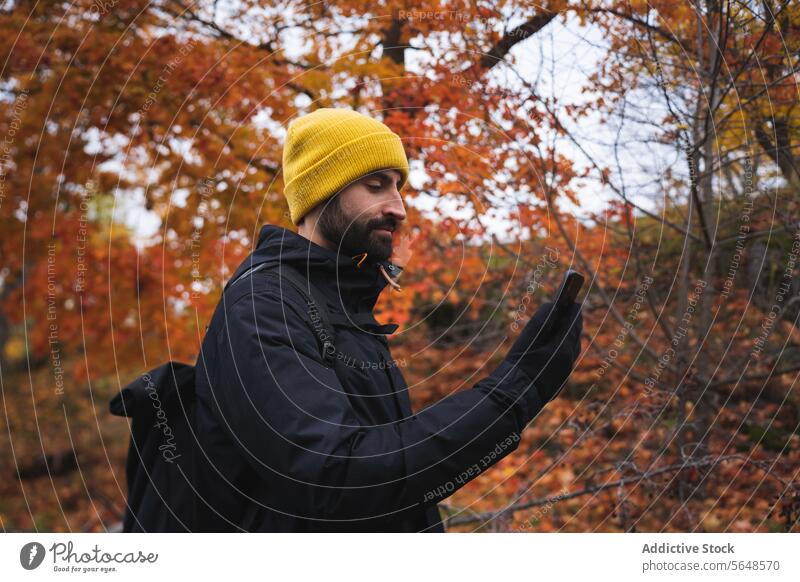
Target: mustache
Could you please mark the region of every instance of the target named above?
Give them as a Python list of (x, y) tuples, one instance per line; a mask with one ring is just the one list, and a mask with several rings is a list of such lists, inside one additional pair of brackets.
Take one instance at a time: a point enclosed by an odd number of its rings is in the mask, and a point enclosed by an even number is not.
[(371, 227), (372, 230), (384, 228), (393, 231), (397, 230), (397, 224), (394, 220), (389, 222), (385, 222), (375, 225)]

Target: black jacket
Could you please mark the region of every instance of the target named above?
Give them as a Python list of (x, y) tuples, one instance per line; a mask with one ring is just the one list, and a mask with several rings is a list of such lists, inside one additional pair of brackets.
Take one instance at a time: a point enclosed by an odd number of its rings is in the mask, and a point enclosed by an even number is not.
[[(287, 229), (269, 225), (262, 228), (256, 250), (239, 268), (231, 279), (262, 262), (291, 264), (307, 275), (327, 298), (329, 312), (341, 321), (336, 330), (337, 359), (331, 368), (323, 362), (301, 292), (267, 272), (256, 272), (226, 290), (210, 322), (197, 364), (197, 436), (202, 452), (194, 484), (215, 517), (198, 529), (213, 531), (367, 531), (444, 532), (436, 504), (516, 448), (523, 428), (538, 409), (530, 397), (522, 398), (532, 383), (527, 374), (505, 361), (483, 380), (413, 415), (407, 386), (383, 336), (396, 326), (380, 326), (370, 314), (387, 282), (369, 256), (360, 266), (351, 258), (326, 249)], [(348, 319), (359, 322), (359, 326), (346, 325)]]

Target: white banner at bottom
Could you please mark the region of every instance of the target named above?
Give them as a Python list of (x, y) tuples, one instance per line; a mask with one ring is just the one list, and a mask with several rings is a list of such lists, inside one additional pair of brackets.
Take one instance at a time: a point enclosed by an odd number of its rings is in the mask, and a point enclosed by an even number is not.
[(169, 576), (201, 575), (203, 580), (218, 577), (228, 580), (259, 579), (346, 581), (407, 581), (412, 575), (422, 582), (438, 577), (459, 581), (503, 579), (526, 580), (552, 579), (571, 580), (583, 575), (592, 580), (642, 580), (767, 581), (800, 580), (800, 534), (644, 534), (548, 534), (526, 533), (468, 534), (11, 534), (0, 535), (0, 572), (5, 580), (162, 580)]

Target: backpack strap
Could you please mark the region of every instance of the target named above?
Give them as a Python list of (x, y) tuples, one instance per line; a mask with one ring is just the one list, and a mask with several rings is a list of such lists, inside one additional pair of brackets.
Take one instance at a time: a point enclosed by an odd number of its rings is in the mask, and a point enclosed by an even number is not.
[(277, 271), (279, 276), (288, 280), (302, 293), (306, 300), (308, 313), (320, 346), (323, 360), (332, 366), (336, 358), (336, 349), (334, 344), (335, 336), (335, 330), (331, 323), (330, 315), (326, 306), (327, 301), (316, 286), (311, 282), (309, 278), (303, 277), (292, 267), (283, 264)]
[(311, 326), (317, 338), (322, 358), (328, 365), (332, 366), (336, 359), (335, 336), (335, 329), (331, 322), (331, 316), (326, 306), (327, 301), (317, 287), (307, 278), (301, 275), (295, 268), (285, 264), (276, 264), (260, 263), (246, 270), (226, 287), (226, 290), (231, 288), (244, 279), (258, 271), (265, 269), (287, 281), (299, 291), (305, 299), (307, 312), (310, 319)]

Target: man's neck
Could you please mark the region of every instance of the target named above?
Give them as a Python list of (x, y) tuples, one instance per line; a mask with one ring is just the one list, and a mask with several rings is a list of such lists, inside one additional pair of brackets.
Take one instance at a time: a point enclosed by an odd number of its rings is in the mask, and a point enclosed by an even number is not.
[(307, 220), (298, 227), (298, 234), (318, 245), (329, 250), (337, 250), (337, 246), (333, 244), (324, 237), (321, 232), (320, 229), (316, 228), (316, 222)]

